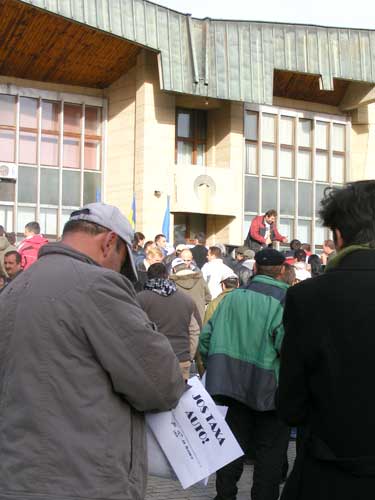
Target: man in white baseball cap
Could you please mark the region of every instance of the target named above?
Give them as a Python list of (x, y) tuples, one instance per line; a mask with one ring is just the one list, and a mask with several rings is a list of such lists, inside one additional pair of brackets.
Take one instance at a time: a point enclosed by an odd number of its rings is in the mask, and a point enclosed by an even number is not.
[(100, 203), (93, 203), (73, 212), (63, 231), (62, 241), (44, 245), (40, 250), (38, 260), (2, 291), (0, 298), (0, 315), (2, 322), (0, 356), (4, 361), (0, 375), (0, 387), (6, 387), (2, 394), (0, 420), (7, 423), (0, 436), (0, 447), (2, 455), (0, 482), (0, 498), (10, 496), (16, 500), (41, 497), (45, 500), (82, 498), (93, 500), (99, 497), (108, 500), (142, 500), (145, 495), (147, 468), (144, 411), (167, 410), (176, 405), (185, 387), (178, 361), (166, 337), (160, 333), (139, 306), (133, 285), (120, 271), (131, 279), (136, 275), (130, 248), (132, 233), (129, 223), (116, 207)]

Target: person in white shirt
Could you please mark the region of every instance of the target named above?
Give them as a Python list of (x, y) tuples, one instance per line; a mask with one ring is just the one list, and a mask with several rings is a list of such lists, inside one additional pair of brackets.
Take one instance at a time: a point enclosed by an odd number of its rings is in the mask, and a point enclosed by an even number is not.
[(311, 274), (308, 269), (308, 265), (306, 263), (306, 254), (304, 250), (300, 249), (295, 251), (295, 260), (294, 269), (295, 267), (296, 280), (301, 281), (305, 280), (306, 279), (311, 278)]
[(233, 273), (232, 269), (228, 266), (223, 263), (221, 249), (215, 246), (211, 246), (208, 250), (207, 258), (208, 262), (204, 264), (201, 270), (204, 278), (207, 283), (209, 289), (213, 300), (215, 298), (222, 292), (221, 284), (222, 276), (225, 271)]

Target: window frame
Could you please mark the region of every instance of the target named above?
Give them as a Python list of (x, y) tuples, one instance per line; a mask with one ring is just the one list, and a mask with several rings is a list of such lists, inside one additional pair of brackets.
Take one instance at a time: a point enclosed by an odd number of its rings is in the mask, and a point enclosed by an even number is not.
[[(176, 107), (175, 120), (175, 164), (178, 165), (178, 143), (183, 142), (191, 144), (192, 146), (191, 165), (200, 165), (197, 163), (198, 155), (198, 146), (203, 145), (204, 147), (204, 155), (203, 166), (206, 165), (207, 141), (207, 134), (208, 114), (207, 110)], [(178, 136), (178, 117), (179, 113), (189, 114), (192, 125), (192, 137), (186, 137)], [(200, 114), (204, 117), (205, 140), (199, 138), (199, 133), (198, 118)]]
[[(315, 229), (318, 225), (319, 219), (315, 206), (317, 184), (329, 186), (341, 184), (332, 179), (333, 161), (334, 156), (341, 156), (344, 162), (343, 183), (347, 182), (349, 174), (350, 144), (351, 121), (349, 116), (307, 111), (279, 106), (273, 106), (245, 104), (244, 108), (244, 145), (245, 155), (244, 178), (249, 177), (255, 178), (258, 187), (257, 202), (257, 212), (250, 212), (245, 210), (245, 202), (243, 206), (243, 224), (245, 225), (248, 218), (263, 213), (262, 206), (262, 179), (275, 179), (277, 183), (277, 198), (272, 208), (276, 209), (282, 219), (293, 218), (293, 237), (296, 237), (298, 230), (298, 221), (310, 221), (310, 243), (313, 249), (320, 246), (315, 244)], [(271, 143), (276, 149), (276, 170), (274, 176), (266, 175), (262, 172), (262, 146), (270, 143), (263, 141), (262, 132), (262, 117), (264, 113), (276, 115), (276, 132), (275, 143)], [(294, 215), (288, 215), (280, 212), (280, 184), (284, 179), (294, 183), (294, 196), (295, 200)], [(302, 182), (312, 184), (312, 197), (311, 216), (307, 217), (298, 215), (298, 197), (299, 189), (297, 185)], [(309, 147), (298, 144), (298, 121), (307, 119), (312, 121), (312, 126)], [(310, 179), (298, 178), (298, 151), (308, 151), (310, 155)], [(327, 169), (327, 181), (315, 180), (316, 156), (320, 151), (327, 154), (328, 158)], [(293, 129), (293, 144), (289, 145), (281, 142), (281, 117), (292, 118), (294, 122)], [(281, 151), (284, 149), (292, 150), (292, 177), (281, 176), (280, 167)], [(316, 126), (317, 121), (328, 123), (327, 149), (323, 149), (315, 144)], [(333, 148), (333, 125), (344, 125), (344, 151), (338, 151)], [(257, 124), (257, 140), (246, 138), (245, 132), (251, 129), (246, 123), (247, 114), (258, 113)], [(256, 144), (254, 156), (257, 162), (255, 168), (249, 169), (247, 161), (247, 144)], [(245, 201), (245, 182), (243, 182), (243, 198)], [(325, 230), (326, 238), (330, 238), (329, 231)], [(257, 173), (250, 173), (251, 170)]]
[[(14, 100), (16, 120), (15, 125), (0, 127), (15, 132), (15, 144), (14, 161), (7, 163), (19, 166), (37, 169), (37, 196), (36, 203), (19, 203), (18, 198), (18, 177), (16, 181), (14, 200), (10, 202), (0, 201), (1, 206), (8, 206), (12, 208), (12, 222), (13, 230), (17, 231), (18, 223), (18, 207), (28, 207), (35, 210), (36, 221), (40, 219), (42, 209), (57, 209), (56, 225), (57, 229), (56, 238), (61, 234), (63, 225), (63, 211), (74, 209), (78, 207), (67, 207), (62, 204), (62, 173), (64, 168), (63, 163), (63, 137), (71, 134), (63, 131), (63, 117), (64, 103), (79, 105), (81, 109), (80, 131), (78, 135), (81, 143), (79, 168), (68, 170), (74, 170), (80, 173), (80, 183), (79, 187), (80, 197), (79, 207), (83, 205), (84, 189), (84, 175), (88, 172), (99, 176), (100, 200), (105, 201), (104, 183), (105, 179), (106, 163), (107, 125), (108, 107), (106, 98), (28, 88), (0, 84), (0, 94), (11, 96)], [(59, 192), (58, 203), (53, 205), (41, 203), (41, 168), (59, 171)], [(33, 163), (20, 162), (19, 152), (20, 142), (20, 136), (22, 132), (31, 132), (37, 134), (37, 162)], [(21, 98), (37, 99), (36, 121), (38, 129), (21, 126)], [(57, 164), (53, 165), (41, 163), (41, 145), (43, 136), (55, 137), (58, 141), (57, 148)], [(84, 145), (87, 140), (99, 141), (98, 158), (99, 169), (85, 168), (84, 157)], [(43, 102), (57, 103), (57, 116), (53, 125), (53, 129), (43, 126), (42, 117), (42, 106)], [(84, 119), (86, 106), (92, 108), (98, 108), (98, 126), (97, 130), (100, 135), (95, 134), (90, 131), (86, 134), (85, 123)]]

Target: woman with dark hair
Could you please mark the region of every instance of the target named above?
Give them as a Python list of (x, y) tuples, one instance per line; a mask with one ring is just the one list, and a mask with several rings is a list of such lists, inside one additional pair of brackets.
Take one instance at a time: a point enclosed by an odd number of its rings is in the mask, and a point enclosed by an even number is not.
[(308, 264), (310, 265), (311, 273), (311, 277), (315, 277), (321, 274), (322, 274), (322, 269), (321, 260), (319, 256), (315, 254), (313, 254), (308, 257)]
[(143, 247), (145, 240), (145, 236), (143, 233), (139, 232), (134, 232), (134, 237), (132, 243), (132, 250), (133, 256), (135, 260), (140, 257), (143, 259), (145, 256), (145, 251)]

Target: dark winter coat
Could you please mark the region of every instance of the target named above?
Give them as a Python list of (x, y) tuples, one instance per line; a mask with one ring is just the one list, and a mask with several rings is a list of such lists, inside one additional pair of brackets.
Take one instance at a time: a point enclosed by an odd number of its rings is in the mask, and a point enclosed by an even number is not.
[(157, 331), (137, 303), (134, 289), (129, 280), (118, 273), (101, 267), (85, 255), (60, 242), (41, 247), (38, 261), (9, 284), (0, 296), (1, 335), (0, 340), (0, 500), (103, 500), (142, 500), (145, 494), (147, 467), (144, 418), (142, 412), (148, 410), (166, 410), (176, 404), (184, 388), (178, 362), (166, 338)]
[(304, 440), (292, 474), (284, 489), (283, 500), (348, 500), (373, 498), (375, 493), (375, 404), (373, 394), (375, 339), (374, 331), (375, 289), (375, 250), (357, 250), (343, 257), (339, 263), (324, 274), (305, 281), (289, 289), (287, 295), (284, 319), (285, 333), (281, 356), (281, 366), (279, 384), (279, 412), (284, 421), (293, 426), (301, 426)]

